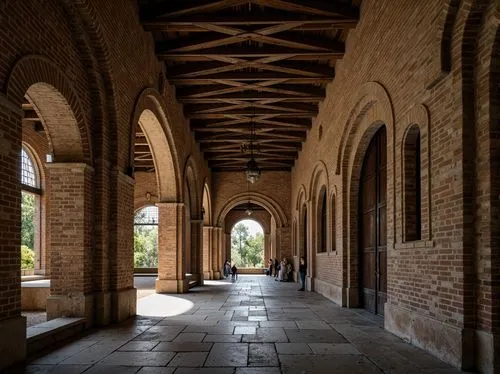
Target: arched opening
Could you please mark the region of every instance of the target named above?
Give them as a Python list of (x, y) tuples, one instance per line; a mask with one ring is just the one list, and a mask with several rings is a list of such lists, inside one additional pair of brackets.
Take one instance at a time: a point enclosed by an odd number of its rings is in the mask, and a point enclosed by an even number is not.
[(386, 226), (387, 174), (386, 130), (383, 126), (374, 135), (365, 154), (361, 174), (359, 196), (359, 242), (360, 268), (359, 268), (361, 291), (360, 299), (363, 307), (374, 314), (384, 315), (384, 305), (387, 299), (387, 241)]
[(336, 196), (332, 194), (331, 203), (331, 250), (336, 252), (337, 246), (336, 242), (337, 238), (337, 233), (336, 212)]
[(412, 125), (407, 132), (404, 143), (404, 153), (403, 157), (404, 163), (404, 173), (403, 177), (404, 185), (403, 200), (404, 222), (404, 241), (413, 241), (421, 239), (422, 216), (421, 213), (421, 158), (420, 135), (420, 128), (416, 125)]
[(41, 245), (42, 239), (41, 226), (42, 228), (41, 201), (42, 193), (40, 171), (33, 153), (24, 145), (21, 151), (21, 264), (22, 276), (28, 276), (43, 273), (45, 265), (44, 252)]
[(158, 267), (158, 208), (155, 206), (147, 206), (140, 209), (135, 213), (134, 222), (134, 264), (135, 272), (141, 272), (145, 270), (150, 272)]
[(307, 262), (308, 254), (308, 216), (307, 207), (305, 203), (304, 203), (302, 207), (301, 223), (300, 228), (300, 242), (299, 240), (300, 249), (299, 256), (303, 256), (306, 260)]
[(238, 269), (243, 268), (263, 268), (267, 265), (264, 256), (264, 231), (261, 225), (257, 221), (250, 219), (244, 219), (236, 223), (231, 230), (231, 263), (236, 265)]
[(316, 251), (319, 253), (327, 251), (327, 205), (326, 188), (322, 187), (319, 194), (318, 198), (317, 207), (317, 244)]

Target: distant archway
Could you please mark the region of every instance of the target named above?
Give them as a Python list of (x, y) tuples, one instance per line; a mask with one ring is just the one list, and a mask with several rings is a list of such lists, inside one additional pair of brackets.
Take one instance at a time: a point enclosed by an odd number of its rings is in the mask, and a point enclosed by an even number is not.
[(231, 231), (231, 263), (236, 265), (239, 268), (263, 268), (267, 265), (264, 256), (264, 231), (261, 225), (256, 221), (250, 218), (238, 221), (232, 228)]

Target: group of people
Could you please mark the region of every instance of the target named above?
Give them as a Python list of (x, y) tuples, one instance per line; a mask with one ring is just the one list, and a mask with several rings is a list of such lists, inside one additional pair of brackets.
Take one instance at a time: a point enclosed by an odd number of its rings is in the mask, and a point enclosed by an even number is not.
[(224, 264), (223, 275), (224, 273), (224, 278), (230, 277), (228, 276), (231, 275), (232, 282), (237, 280), (237, 268), (235, 264), (234, 263), (232, 267), (229, 261), (230, 260), (226, 260)]
[[(268, 268), (265, 273), (269, 276), (274, 276), (275, 281), (289, 282), (293, 282), (293, 274), (294, 268), (293, 263), (284, 257), (280, 263), (276, 257), (274, 260), (271, 257), (268, 262)], [(305, 262), (305, 257), (300, 257), (299, 270), (299, 275), (301, 282), (301, 287), (299, 291), (305, 291), (305, 279), (307, 270)]]

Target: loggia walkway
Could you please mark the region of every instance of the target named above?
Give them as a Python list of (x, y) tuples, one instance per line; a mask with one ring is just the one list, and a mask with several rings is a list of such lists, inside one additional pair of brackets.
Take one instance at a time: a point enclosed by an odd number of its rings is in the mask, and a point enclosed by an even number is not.
[(213, 374), (344, 373), (435, 373), (448, 374), (460, 372), (425, 352), (406, 343), (382, 329), (382, 320), (361, 310), (342, 308), (314, 292), (298, 292), (298, 284), (277, 282), (273, 278), (262, 276), (240, 276), (237, 282), (223, 281), (208, 281), (206, 286), (193, 289), (186, 295), (151, 295), (139, 299), (138, 312), (140, 316), (126, 324), (92, 331), (76, 341), (32, 361), (26, 367), (15, 369), (21, 373), (109, 373), (174, 374), (196, 373)]

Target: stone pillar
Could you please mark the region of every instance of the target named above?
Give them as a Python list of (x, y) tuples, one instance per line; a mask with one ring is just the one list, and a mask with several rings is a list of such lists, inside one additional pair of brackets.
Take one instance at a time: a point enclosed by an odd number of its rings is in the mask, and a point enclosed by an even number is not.
[(22, 112), (20, 106), (14, 105), (0, 93), (0, 228), (0, 301), (1, 305), (0, 312), (0, 330), (3, 337), (0, 341), (0, 370), (24, 359), (26, 355), (26, 318), (21, 316), (21, 281), (20, 256), (21, 206), (21, 200), (19, 159), (21, 150), (21, 122)]
[[(231, 258), (231, 238), (231, 233), (224, 233), (224, 241), (223, 262), (227, 259)], [(231, 259), (231, 263), (232, 263), (232, 259)]]
[(212, 226), (203, 226), (203, 273), (204, 279), (214, 279), (214, 273), (212, 267), (213, 259), (213, 255), (212, 238), (214, 234)]
[[(114, 235), (110, 247), (110, 257), (112, 260), (110, 266), (111, 312), (111, 320), (114, 322), (120, 322), (136, 314), (137, 298), (137, 291), (134, 287), (134, 188), (135, 181), (132, 178), (118, 170), (113, 171), (113, 184), (117, 187), (111, 192), (114, 194), (111, 198), (115, 200), (115, 212), (112, 218)], [(100, 311), (97, 307), (97, 313), (99, 316)]]
[(273, 258), (274, 259), (273, 255), (271, 251), (271, 236), (269, 233), (265, 233), (267, 234), (264, 234), (264, 265), (267, 266), (268, 266), (268, 262), (269, 258)]
[(159, 215), (158, 238), (158, 278), (156, 281), (156, 292), (161, 293), (184, 293), (188, 291), (188, 282), (185, 276), (184, 267), (185, 258), (184, 247), (184, 243), (186, 215), (185, 206), (183, 203), (157, 203)]
[(218, 227), (213, 227), (212, 244), (212, 270), (214, 278), (218, 280), (222, 278), (223, 264), (224, 259), (222, 254), (223, 244), (223, 237), (222, 228)]
[(94, 297), (92, 290), (92, 191), (93, 168), (83, 163), (50, 163), (46, 165), (47, 175), (50, 185), (49, 199), (51, 208), (48, 224), (51, 229), (50, 241), (51, 255), (51, 280), (50, 295), (47, 300), (47, 320), (63, 316), (72, 317), (86, 317), (88, 327), (93, 324), (94, 312)]
[(192, 274), (193, 280), (197, 281), (198, 285), (203, 285), (204, 276), (203, 271), (203, 220), (191, 220), (191, 228), (190, 232), (191, 236), (191, 264)]

